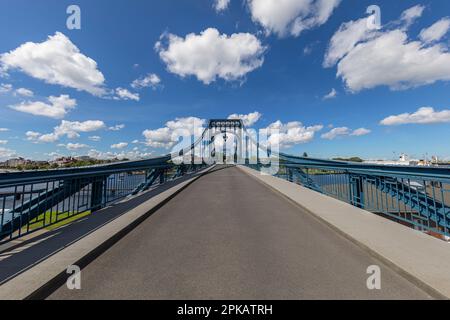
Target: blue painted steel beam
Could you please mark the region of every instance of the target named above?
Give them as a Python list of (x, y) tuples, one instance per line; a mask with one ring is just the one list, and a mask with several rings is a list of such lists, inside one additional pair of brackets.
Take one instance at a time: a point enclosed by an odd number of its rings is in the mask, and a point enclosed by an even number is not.
[(150, 168), (169, 168), (174, 165), (167, 162), (170, 160), (170, 156), (167, 157), (136, 161), (123, 162), (114, 164), (98, 166), (77, 168), (33, 171), (6, 173), (0, 174), (0, 187), (5, 187), (29, 183), (36, 183), (54, 180), (57, 179), (64, 180), (72, 178), (89, 177), (103, 175), (108, 175), (123, 172), (138, 171)]
[(322, 190), (319, 185), (318, 185), (310, 178), (308, 174), (304, 172), (305, 171), (300, 168), (296, 168), (292, 170), (293, 172), (294, 177), (297, 177), (300, 181), (302, 185), (307, 186), (308, 186), (308, 188), (312, 189), (318, 192), (322, 193)]
[(148, 187), (152, 185), (156, 178), (154, 178), (158, 171), (157, 169), (154, 169), (150, 171), (150, 172), (146, 177), (145, 181), (138, 186), (138, 187), (130, 194), (135, 195), (142, 191), (146, 188), (148, 189)]
[(368, 180), (368, 181), (377, 187), (381, 191), (398, 199), (414, 210), (416, 210), (424, 217), (433, 221), (441, 226), (449, 228), (450, 226), (450, 207), (446, 206), (441, 202), (427, 195), (426, 193), (419, 191), (400, 181), (387, 181), (378, 179)]
[(436, 167), (408, 166), (394, 166), (380, 165), (364, 164), (326, 160), (308, 158), (292, 157), (286, 158), (284, 157), (282, 162), (287, 166), (294, 166), (307, 167), (325, 170), (329, 170), (344, 171), (350, 173), (384, 176), (424, 179), (439, 181), (450, 181), (450, 168)]
[(44, 194), (38, 194), (40, 195), (16, 207), (11, 212), (7, 213), (9, 217), (4, 218), (0, 233), (0, 238), (17, 230), (39, 216), (40, 214), (45, 213), (66, 199), (71, 197), (93, 182), (91, 180), (81, 179), (74, 179), (72, 180), (67, 180), (57, 187), (48, 191)]

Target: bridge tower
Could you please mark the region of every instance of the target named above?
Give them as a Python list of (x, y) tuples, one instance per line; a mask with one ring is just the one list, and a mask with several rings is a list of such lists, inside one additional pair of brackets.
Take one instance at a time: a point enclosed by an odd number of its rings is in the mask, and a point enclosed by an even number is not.
[[(233, 149), (234, 153), (232, 156), (234, 163), (237, 163), (240, 157), (242, 157), (242, 151), (243, 139), (245, 135), (245, 128), (242, 120), (238, 119), (214, 119), (209, 121), (208, 129), (211, 133), (210, 143), (214, 145), (215, 137), (219, 135), (222, 135), (224, 141), (223, 150), (223, 162), (226, 163), (227, 159), (227, 151), (226, 144), (228, 140), (229, 142), (231, 132), (234, 136), (234, 145)], [(248, 163), (248, 140), (245, 146), (245, 151), (246, 163)]]

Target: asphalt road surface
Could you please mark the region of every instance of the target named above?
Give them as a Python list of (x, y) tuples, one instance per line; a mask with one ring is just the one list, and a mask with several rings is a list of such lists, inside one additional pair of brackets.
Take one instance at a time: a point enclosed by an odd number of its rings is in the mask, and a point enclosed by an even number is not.
[[(431, 297), (373, 257), (258, 181), (242, 172), (238, 168), (232, 167), (214, 171), (200, 178), (85, 268), (81, 274), (82, 290), (68, 290), (65, 285), (53, 293), (48, 299), (426, 299)], [(381, 269), (381, 290), (368, 290), (366, 283), (368, 277), (367, 268), (372, 265), (378, 265)]]

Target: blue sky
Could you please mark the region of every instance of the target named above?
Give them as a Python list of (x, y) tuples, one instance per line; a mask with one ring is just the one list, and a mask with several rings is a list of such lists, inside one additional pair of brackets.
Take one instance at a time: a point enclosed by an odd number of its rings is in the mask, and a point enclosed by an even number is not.
[[(0, 139), (0, 155), (2, 159), (17, 155), (35, 159), (48, 159), (56, 155), (94, 155), (101, 157), (116, 155), (135, 157), (163, 154), (174, 144), (170, 137), (175, 127), (186, 125), (187, 119), (226, 118), (232, 114), (249, 115), (249, 124), (258, 129), (277, 124), (282, 131), (285, 150), (295, 154), (306, 152), (315, 157), (358, 156), (369, 158), (392, 158), (403, 152), (419, 159), (426, 154), (450, 159), (450, 86), (449, 23), (450, 5), (448, 1), (328, 0), (329, 10), (318, 0), (288, 0), (286, 10), (273, 10), (271, 0), (231, 0), (219, 11), (214, 0), (169, 0), (159, 1), (115, 0), (75, 1), (50, 0), (42, 1), (2, 0), (0, 6), (0, 121)], [(358, 23), (368, 19), (367, 7), (376, 4), (381, 10), (381, 28), (362, 30)], [(81, 30), (68, 30), (66, 8), (73, 3), (81, 8)], [(326, 55), (337, 57), (325, 67)], [(138, 86), (131, 84), (146, 77), (148, 81)], [(341, 47), (357, 34), (354, 44)]]

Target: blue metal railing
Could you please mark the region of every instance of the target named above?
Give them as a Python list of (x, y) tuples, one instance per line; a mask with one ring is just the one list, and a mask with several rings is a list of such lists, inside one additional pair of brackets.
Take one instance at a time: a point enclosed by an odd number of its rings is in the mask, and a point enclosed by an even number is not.
[[(281, 153), (277, 154), (252, 139), (241, 120), (211, 120), (201, 137), (183, 150), (159, 158), (83, 168), (0, 174), (0, 243), (17, 238), (34, 231), (51, 226), (84, 213), (96, 211), (129, 195), (133, 195), (206, 166), (205, 155), (209, 160), (217, 158), (214, 143), (214, 132), (207, 131), (215, 126), (242, 129), (240, 138), (245, 139), (245, 150), (238, 155), (236, 147), (234, 159), (241, 158), (245, 164), (258, 170), (262, 170), (261, 155), (268, 160), (272, 157), (276, 157), (280, 166), (278, 176), (311, 189), (325, 194), (423, 231), (450, 236), (450, 168), (439, 167), (385, 166), (298, 157)], [(256, 165), (252, 164), (248, 150), (249, 140), (256, 148)], [(191, 158), (190, 165), (175, 165), (171, 159), (182, 158), (187, 155)], [(194, 164), (196, 159), (202, 159), (203, 164)], [(200, 148), (200, 156), (195, 153), (196, 147)]]
[[(450, 168), (442, 167), (396, 166), (373, 165), (296, 157), (280, 153), (280, 170), (277, 176), (290, 181), (380, 215), (427, 233), (450, 236)], [(254, 169), (261, 170), (262, 165), (250, 165)]]
[(117, 163), (109, 165), (70, 169), (6, 173), (0, 175), (0, 244), (48, 227), (58, 225), (69, 219), (73, 219), (83, 214), (88, 214), (124, 198), (163, 184), (167, 181), (176, 179), (186, 174), (204, 168), (206, 164), (174, 165), (170, 155), (158, 158), (140, 161)]

